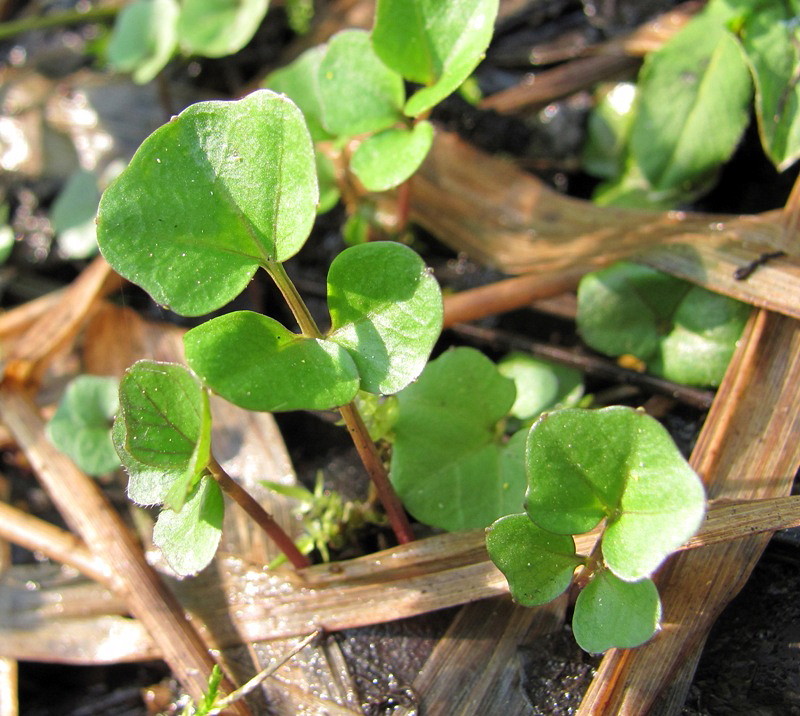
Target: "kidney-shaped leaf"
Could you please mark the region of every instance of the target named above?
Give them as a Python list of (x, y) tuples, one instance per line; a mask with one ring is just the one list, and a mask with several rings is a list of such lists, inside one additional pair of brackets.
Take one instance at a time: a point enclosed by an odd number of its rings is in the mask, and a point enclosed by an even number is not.
[(441, 331), (443, 307), (439, 285), (416, 253), (404, 245), (392, 242), (372, 242), (351, 247), (340, 253), (331, 264), (328, 275), (328, 304), (332, 320), (332, 328), (329, 338), (348, 350), (358, 368), (362, 389), (372, 393), (391, 394), (403, 388), (420, 374)]
[(243, 408), (261, 411), (321, 410), (344, 405), (352, 401), (358, 391), (359, 381), (358, 371), (349, 354), (344, 348), (331, 341), (309, 338), (290, 332), (274, 319), (249, 311), (239, 311), (213, 319), (185, 334), (184, 341), (187, 362), (211, 389), (227, 400)]
[(575, 639), (581, 648), (592, 653), (601, 653), (612, 647), (629, 648), (638, 646), (650, 639), (658, 628), (661, 617), (661, 604), (657, 589), (649, 578), (638, 582), (626, 582), (619, 579), (607, 570), (601, 570), (581, 592), (575, 604), (572, 626)]
[(163, 509), (160, 513), (153, 530), (153, 541), (160, 548), (165, 559), (172, 569), (181, 576), (189, 576), (195, 574), (207, 566), (213, 558), (218, 546), (221, 534), (224, 512), (224, 502), (220, 488), (211, 476), (204, 476), (195, 487), (180, 511), (176, 512), (171, 509)]
[(114, 378), (83, 375), (73, 380), (67, 388), (55, 414), (46, 427), (48, 435), (57, 448), (73, 459), (80, 469), (90, 475), (102, 475), (119, 468), (120, 460), (111, 441), (111, 423), (118, 409), (118, 381)]
[(329, 41), (325, 55), (320, 63), (318, 80), (319, 96), (321, 101), (323, 125), (327, 131), (337, 136), (352, 136), (358, 134), (377, 131), (390, 127), (403, 117), (401, 111), (405, 96), (402, 77), (381, 62), (371, 46), (369, 34), (361, 30), (345, 30), (338, 33)]
[(378, 0), (372, 38), (375, 51), (384, 63), (411, 81), (429, 86), (417, 92), (407, 103), (405, 111), (409, 116), (416, 116), (438, 103), (461, 85), (481, 60), (494, 32), (494, 22), (498, 9), (498, 0), (392, 0)]
[[(123, 442), (117, 444), (118, 454), (131, 474), (143, 466), (148, 473), (161, 472), (174, 480), (165, 501), (178, 510), (210, 459), (211, 418), (207, 394), (187, 369), (180, 365), (150, 361), (138, 361), (127, 371), (120, 384), (120, 408), (116, 421), (124, 421), (124, 428), (115, 429), (112, 437)], [(125, 463), (126, 456), (133, 457), (133, 462)]]
[(220, 57), (234, 53), (243, 48), (252, 38), (268, 10), (268, 0), (184, 0), (178, 22), (178, 32), (180, 44), (188, 53), (211, 57)]
[(293, 255), (305, 242), (315, 217), (318, 194), (313, 147), (301, 113), (289, 99), (267, 90), (260, 90), (237, 102), (212, 101), (195, 104), (152, 134), (139, 149), (128, 166), (103, 194), (98, 215), (98, 241), (103, 255), (119, 273), (146, 289), (156, 301), (184, 315), (203, 315), (225, 304), (241, 292), (259, 265), (269, 261), (282, 261)]
[(131, 72), (135, 82), (142, 84), (149, 82), (159, 73), (170, 60), (176, 49), (179, 9), (176, 0), (135, 0), (122, 8), (113, 29), (107, 50), (109, 64), (116, 70), (122, 72)]
[(432, 123), (423, 121), (416, 124), (412, 129), (398, 128), (391, 128), (367, 138), (361, 143), (352, 156), (350, 167), (367, 190), (379, 192), (388, 190), (397, 186), (410, 177), (419, 167), (431, 147), (434, 133)]
[(515, 601), (524, 606), (537, 606), (553, 600), (566, 590), (571, 582), (574, 570), (583, 561), (576, 556), (573, 538), (567, 535), (557, 535), (539, 528), (524, 514), (515, 514), (500, 518), (487, 529), (486, 545), (490, 558), (507, 579), (510, 591)]
[(394, 427), (395, 438), (390, 471), (392, 481), (404, 504), (414, 517), (424, 523), (449, 530), (485, 527), (499, 517), (520, 511), (524, 487), (524, 432), (517, 433), (507, 444), (503, 445), (497, 430), (498, 421), (505, 417), (514, 400), (514, 382), (501, 376), (492, 362), (477, 350), (457, 347), (428, 364), (417, 381), (398, 394), (398, 414)]

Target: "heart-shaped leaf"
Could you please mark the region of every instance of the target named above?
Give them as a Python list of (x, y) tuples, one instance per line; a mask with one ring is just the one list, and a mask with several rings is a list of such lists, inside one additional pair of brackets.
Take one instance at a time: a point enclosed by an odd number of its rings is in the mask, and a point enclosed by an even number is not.
[(183, 0), (178, 25), (179, 42), (187, 53), (211, 57), (222, 57), (239, 51), (250, 41), (261, 23), (268, 9), (268, 0)]
[(650, 370), (671, 380), (694, 385), (719, 385), (750, 311), (747, 305), (690, 284), (647, 267), (625, 262), (621, 262), (583, 277), (578, 292), (578, 326), (583, 339), (592, 347), (609, 355), (616, 356), (630, 353), (647, 363)]
[(571, 582), (575, 568), (584, 560), (576, 556), (573, 537), (565, 535), (557, 535), (539, 528), (524, 514), (515, 514), (500, 518), (487, 529), (486, 545), (490, 558), (507, 579), (512, 596), (516, 602), (524, 606), (537, 606), (551, 601), (565, 591)]
[(371, 46), (369, 34), (361, 30), (344, 30), (331, 38), (319, 67), (318, 83), (324, 129), (336, 136), (349, 136), (386, 129), (402, 118), (402, 108), (405, 97), (403, 81), (401, 76), (381, 62)]
[(211, 418), (207, 394), (187, 369), (180, 365), (140, 360), (127, 371), (120, 384), (120, 408), (116, 420), (124, 422), (124, 428), (115, 429), (113, 436), (117, 442), (118, 452), (123, 462), (128, 455), (135, 460), (124, 465), (133, 476), (142, 465), (150, 475), (159, 472), (169, 476), (173, 482), (164, 501), (178, 511), (189, 492), (210, 461)]
[(441, 331), (443, 308), (440, 288), (420, 257), (408, 247), (392, 242), (372, 242), (348, 248), (339, 254), (331, 264), (328, 275), (328, 304), (332, 320), (331, 340), (347, 348), (358, 368), (362, 389), (372, 393), (391, 394), (403, 388), (420, 374)]
[(265, 411), (322, 410), (344, 405), (352, 401), (360, 387), (358, 370), (347, 350), (332, 341), (308, 338), (293, 333), (271, 318), (250, 311), (239, 311), (213, 319), (185, 334), (184, 343), (187, 362), (202, 380), (215, 392), (236, 405), (250, 410)]
[(427, 155), (433, 141), (433, 125), (426, 121), (420, 121), (412, 129), (398, 128), (390, 128), (365, 139), (354, 152), (350, 164), (350, 169), (354, 172), (366, 189), (378, 192), (388, 190), (397, 186), (409, 178), (418, 168)]
[(588, 531), (604, 518), (608, 521), (603, 538), (603, 552), (606, 562), (618, 577), (631, 581), (650, 575), (667, 556), (696, 532), (704, 515), (705, 495), (699, 479), (683, 458), (666, 430), (650, 416), (626, 407), (615, 406), (596, 411), (567, 409), (543, 416), (530, 430), (526, 458), (529, 482), (526, 508), (531, 519), (544, 529), (563, 534), (574, 534)]
[(120, 460), (111, 441), (111, 423), (118, 409), (118, 381), (113, 378), (84, 375), (78, 377), (69, 384), (55, 414), (47, 426), (47, 434), (55, 446), (71, 458), (82, 471), (94, 476), (106, 474), (118, 468)]
[(194, 575), (208, 565), (216, 552), (220, 539), (224, 514), (224, 502), (220, 488), (211, 476), (205, 476), (199, 481), (178, 513), (169, 508), (161, 511), (154, 527), (153, 542), (160, 548), (165, 559), (172, 569), (181, 576)]
[(428, 364), (417, 381), (398, 394), (398, 414), (394, 429), (395, 438), (391, 464), (391, 479), (406, 508), (419, 521), (447, 530), (455, 530), (485, 527), (499, 517), (520, 511), (524, 488), (524, 471), (523, 467), (525, 432), (519, 432), (506, 444), (498, 430), (498, 421), (505, 417), (514, 400), (514, 383), (500, 375), (492, 362), (477, 350), (457, 347)]
[(146, 289), (156, 301), (184, 315), (201, 315), (217, 309), (238, 295), (260, 265), (289, 258), (304, 244), (315, 218), (318, 195), (313, 147), (301, 113), (286, 97), (262, 89), (236, 102), (213, 101), (194, 104), (145, 140), (126, 169), (103, 194), (98, 215), (98, 240), (102, 254), (118, 272)]
[(601, 570), (580, 593), (575, 605), (572, 624), (575, 639), (581, 648), (592, 653), (601, 653), (610, 648), (630, 648), (638, 646), (650, 639), (658, 629), (661, 617), (661, 604), (657, 589), (652, 581), (647, 579), (636, 582), (624, 582), (607, 570)]
[(406, 104), (405, 111), (409, 116), (416, 116), (432, 107), (459, 87), (470, 75), (482, 58), (494, 32), (494, 22), (498, 9), (498, 0), (389, 0), (378, 0), (372, 38), (375, 51), (384, 63), (411, 81), (429, 86), (418, 91)]

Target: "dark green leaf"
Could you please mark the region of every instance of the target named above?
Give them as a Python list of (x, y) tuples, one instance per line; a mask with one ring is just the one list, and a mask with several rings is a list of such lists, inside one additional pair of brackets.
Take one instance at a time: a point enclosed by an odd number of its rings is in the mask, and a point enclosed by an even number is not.
[(268, 8), (268, 0), (183, 0), (178, 25), (179, 42), (186, 52), (207, 57), (222, 57), (239, 51), (250, 41), (263, 20)]
[(635, 161), (654, 188), (661, 189), (692, 184), (703, 180), (731, 155), (748, 123), (752, 84), (742, 52), (724, 25), (730, 14), (721, 2), (713, 2), (659, 50), (649, 55), (640, 76), (637, 112), (631, 132), (631, 152)]
[(404, 504), (414, 517), (427, 524), (449, 530), (485, 527), (500, 516), (520, 511), (524, 487), (524, 432), (517, 433), (505, 446), (498, 431), (498, 422), (506, 415), (514, 400), (513, 382), (501, 376), (491, 361), (474, 349), (459, 348), (450, 351), (428, 364), (418, 380), (398, 394), (398, 416), (394, 428), (395, 440), (392, 453), (391, 479)]
[(498, 0), (451, 0), (444, 2), (437, 0), (378, 0), (372, 38), (375, 50), (384, 63), (411, 81), (429, 86), (418, 91), (406, 104), (405, 111), (409, 116), (416, 116), (429, 109), (457, 89), (470, 75), (482, 58), (494, 32), (494, 22), (498, 9)]
[(210, 444), (211, 420), (207, 394), (189, 371), (180, 365), (140, 360), (127, 371), (120, 385), (120, 410), (116, 419), (124, 421), (124, 428), (116, 429), (114, 438), (125, 440), (119, 457), (124, 460), (127, 453), (136, 463), (124, 465), (129, 471), (143, 465), (149, 474), (161, 472), (175, 479), (165, 500), (173, 509), (179, 509), (188, 493), (210, 461)]
[(537, 606), (553, 600), (566, 590), (571, 582), (574, 570), (582, 561), (575, 553), (575, 545), (571, 536), (553, 534), (538, 528), (524, 513), (501, 517), (487, 529), (486, 544), (490, 558), (507, 579), (512, 596), (516, 602), (524, 606)]
[(112, 378), (84, 375), (78, 377), (69, 384), (55, 414), (47, 425), (47, 434), (56, 447), (67, 455), (87, 474), (95, 476), (106, 474), (118, 468), (120, 462), (111, 440), (111, 425), (118, 408), (118, 381)]
[(397, 128), (387, 129), (364, 140), (355, 151), (350, 162), (350, 167), (367, 190), (379, 192), (394, 188), (408, 179), (418, 168), (427, 155), (433, 140), (433, 125), (429, 122), (423, 121), (416, 124), (413, 129)]
[(323, 410), (347, 404), (355, 397), (359, 383), (358, 371), (348, 352), (332, 341), (307, 338), (289, 331), (273, 319), (253, 312), (239, 311), (216, 318), (188, 332), (184, 338), (187, 362), (210, 388), (227, 400), (246, 409), (262, 411)]
[(601, 653), (612, 647), (627, 648), (638, 646), (650, 639), (658, 628), (661, 617), (661, 604), (655, 584), (649, 578), (638, 582), (624, 582), (606, 570), (601, 570), (581, 592), (575, 605), (572, 625), (575, 638), (581, 648), (591, 653)]
[(442, 298), (438, 284), (415, 252), (404, 245), (392, 242), (371, 242), (347, 248), (334, 259), (328, 272), (328, 303), (332, 320), (332, 328), (329, 338), (349, 350), (361, 377), (361, 388), (369, 392), (384, 394), (396, 393), (419, 375), (441, 330), (442, 320)]
[(173, 0), (136, 0), (123, 6), (115, 23), (108, 47), (108, 61), (112, 68), (120, 72), (131, 72), (135, 82), (141, 84), (147, 83), (155, 77), (169, 61), (175, 52), (177, 41), (178, 4)]
[(372, 49), (368, 33), (360, 30), (346, 30), (337, 34), (330, 40), (324, 57), (319, 65), (319, 96), (321, 101), (323, 125), (329, 132), (337, 136), (349, 136), (386, 129), (402, 118), (401, 110), (405, 95), (402, 77), (382, 63)]
[(153, 530), (153, 542), (160, 548), (165, 559), (170, 566), (178, 575), (187, 576), (193, 575), (205, 568), (213, 558), (218, 546), (221, 534), (224, 511), (224, 502), (220, 488), (211, 476), (204, 476), (194, 488), (180, 511), (176, 512), (171, 509), (163, 509), (160, 513)]
[(201, 315), (222, 306), (239, 294), (261, 264), (289, 259), (304, 244), (315, 218), (318, 195), (313, 147), (300, 111), (286, 98), (262, 89), (237, 102), (198, 102), (144, 141), (127, 168), (102, 196), (98, 218), (98, 240), (102, 254), (119, 273), (145, 288), (156, 301), (186, 315)]

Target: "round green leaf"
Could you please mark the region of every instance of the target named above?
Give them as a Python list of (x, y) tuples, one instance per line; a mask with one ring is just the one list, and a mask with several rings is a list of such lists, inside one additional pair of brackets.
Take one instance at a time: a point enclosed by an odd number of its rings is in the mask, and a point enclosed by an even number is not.
[(494, 22), (498, 9), (498, 0), (451, 0), (444, 2), (437, 0), (379, 0), (372, 35), (375, 51), (384, 63), (411, 81), (429, 86), (417, 92), (406, 104), (405, 111), (409, 116), (416, 116), (432, 107), (459, 87), (469, 76), (483, 57), (494, 32)]
[(362, 389), (372, 393), (391, 394), (403, 388), (420, 374), (441, 331), (443, 310), (440, 288), (420, 257), (410, 248), (394, 242), (370, 242), (345, 249), (332, 262), (328, 275), (328, 304), (332, 320), (332, 327), (329, 338), (348, 350), (358, 368)]
[(113, 378), (84, 375), (73, 380), (67, 388), (56, 412), (47, 425), (47, 435), (56, 447), (71, 458), (79, 468), (89, 475), (99, 476), (119, 468), (120, 462), (111, 440), (111, 425), (118, 408), (118, 381)]
[(116, 421), (124, 421), (124, 427), (114, 431), (114, 438), (124, 440), (119, 458), (129, 455), (136, 461), (125, 465), (130, 472), (143, 465), (148, 472), (158, 471), (171, 476), (172, 485), (164, 501), (175, 509), (180, 509), (189, 491), (210, 460), (211, 417), (207, 395), (193, 375), (185, 367), (175, 364), (139, 360), (127, 371), (120, 384), (120, 408)]
[(630, 648), (638, 646), (649, 640), (658, 629), (661, 617), (661, 604), (657, 589), (649, 578), (638, 582), (624, 582), (606, 570), (601, 570), (580, 593), (575, 605), (572, 624), (575, 639), (581, 648), (592, 653), (601, 653), (610, 648)]
[(520, 420), (528, 420), (548, 410), (571, 406), (578, 402), (583, 395), (582, 375), (579, 371), (557, 364), (537, 359), (525, 353), (515, 352), (504, 357), (498, 364), (498, 370), (503, 375), (515, 381), (517, 396), (510, 413)]
[(187, 53), (210, 57), (222, 57), (239, 51), (251, 40), (266, 14), (268, 7), (268, 0), (183, 0), (178, 25), (178, 32), (180, 44)]
[(350, 167), (367, 190), (377, 192), (389, 190), (401, 184), (415, 172), (425, 158), (432, 144), (434, 132), (431, 122), (423, 121), (416, 124), (412, 129), (394, 128), (387, 129), (364, 140), (355, 151), (350, 162)]
[(51, 214), (53, 228), (58, 233), (57, 242), (63, 255), (76, 259), (87, 258), (97, 253), (96, 230), (95, 219), (100, 196), (95, 173), (87, 170), (80, 169), (71, 175), (54, 202)]
[(228, 401), (246, 409), (260, 411), (320, 410), (344, 405), (352, 401), (358, 391), (359, 377), (357, 368), (347, 351), (332, 341), (308, 338), (293, 333), (271, 318), (248, 311), (238, 311), (214, 319), (185, 333), (184, 342), (187, 362), (209, 387)]
[(398, 394), (398, 413), (394, 428), (394, 441), (390, 473), (393, 484), (405, 506), (414, 517), (423, 523), (450, 530), (485, 527), (500, 516), (520, 511), (524, 487), (524, 432), (517, 433), (506, 445), (498, 433), (498, 423), (507, 413), (514, 400), (514, 383), (500, 375), (492, 362), (478, 351), (468, 348), (458, 348), (449, 351), (427, 365), (420, 378)]
[(363, 133), (377, 131), (390, 127), (402, 118), (401, 110), (405, 95), (403, 81), (400, 76), (381, 62), (372, 48), (369, 34), (360, 30), (346, 30), (338, 33), (329, 41), (325, 55), (320, 64), (318, 84), (322, 110), (323, 127), (335, 136), (352, 136)]
[(126, 169), (103, 194), (98, 215), (98, 240), (102, 254), (120, 274), (143, 287), (159, 302), (184, 315), (202, 315), (222, 306), (241, 292), (260, 264), (288, 259), (304, 244), (315, 218), (318, 195), (313, 147), (301, 113), (287, 98), (262, 89), (236, 102), (213, 101), (194, 104), (145, 140)]
[(263, 86), (288, 96), (301, 110), (306, 120), (312, 139), (317, 142), (333, 137), (322, 125), (322, 108), (319, 93), (319, 67), (327, 48), (323, 45), (318, 45), (306, 51), (291, 63), (273, 72), (265, 79)]
[(166, 561), (177, 574), (183, 576), (191, 576), (205, 568), (212, 560), (219, 544), (224, 514), (224, 502), (220, 488), (211, 476), (205, 476), (198, 483), (179, 512), (167, 508), (161, 511), (154, 527), (153, 541), (161, 550)]
[(747, 305), (687, 283), (647, 267), (621, 262), (601, 271), (586, 276), (581, 282), (578, 293), (578, 328), (585, 341), (595, 349), (613, 356), (630, 353), (646, 362), (652, 372), (674, 381), (694, 385), (719, 385), (749, 313)]
[(526, 514), (515, 514), (500, 518), (487, 529), (486, 545), (490, 558), (507, 579), (512, 596), (516, 602), (524, 606), (536, 606), (552, 601), (567, 589), (571, 582), (575, 568), (583, 561), (575, 555), (575, 545), (571, 536), (557, 535), (543, 530), (533, 524)]
[(135, 0), (122, 8), (114, 26), (107, 50), (109, 65), (118, 72), (131, 72), (136, 83), (143, 84), (152, 80), (169, 61), (175, 52), (177, 41), (178, 4), (173, 0)]

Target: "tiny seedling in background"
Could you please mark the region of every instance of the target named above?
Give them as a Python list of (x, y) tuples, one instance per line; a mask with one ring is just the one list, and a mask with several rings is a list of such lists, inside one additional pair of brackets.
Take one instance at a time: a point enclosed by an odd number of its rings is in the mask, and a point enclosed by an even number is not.
[(721, 381), (750, 312), (749, 306), (647, 267), (627, 262), (621, 262), (602, 270), (586, 275), (579, 285), (577, 323), (580, 334), (589, 346), (610, 356), (632, 355), (645, 362), (650, 371), (675, 382), (700, 386), (717, 386)]
[[(515, 600), (529, 607), (549, 602), (568, 588), (576, 568), (583, 566), (578, 578), (583, 589), (574, 608), (573, 629), (579, 645), (589, 652), (601, 652), (613, 646), (632, 647), (647, 641), (657, 629), (661, 612), (658, 595), (650, 577), (667, 557), (697, 531), (705, 513), (705, 494), (700, 480), (681, 455), (668, 433), (656, 420), (637, 410), (619, 406), (597, 410), (567, 409), (543, 415), (529, 431), (525, 460), (527, 478), (526, 513), (499, 518), (487, 531), (487, 548), (493, 561), (505, 575)], [(590, 531), (604, 522), (595, 551), (587, 558), (576, 556), (572, 536)]]
[(111, 425), (118, 408), (118, 382), (115, 378), (83, 375), (73, 380), (68, 386), (53, 417), (48, 423), (47, 435), (56, 447), (71, 458), (80, 469), (90, 476), (99, 476), (114, 472), (121, 464), (111, 440)]

